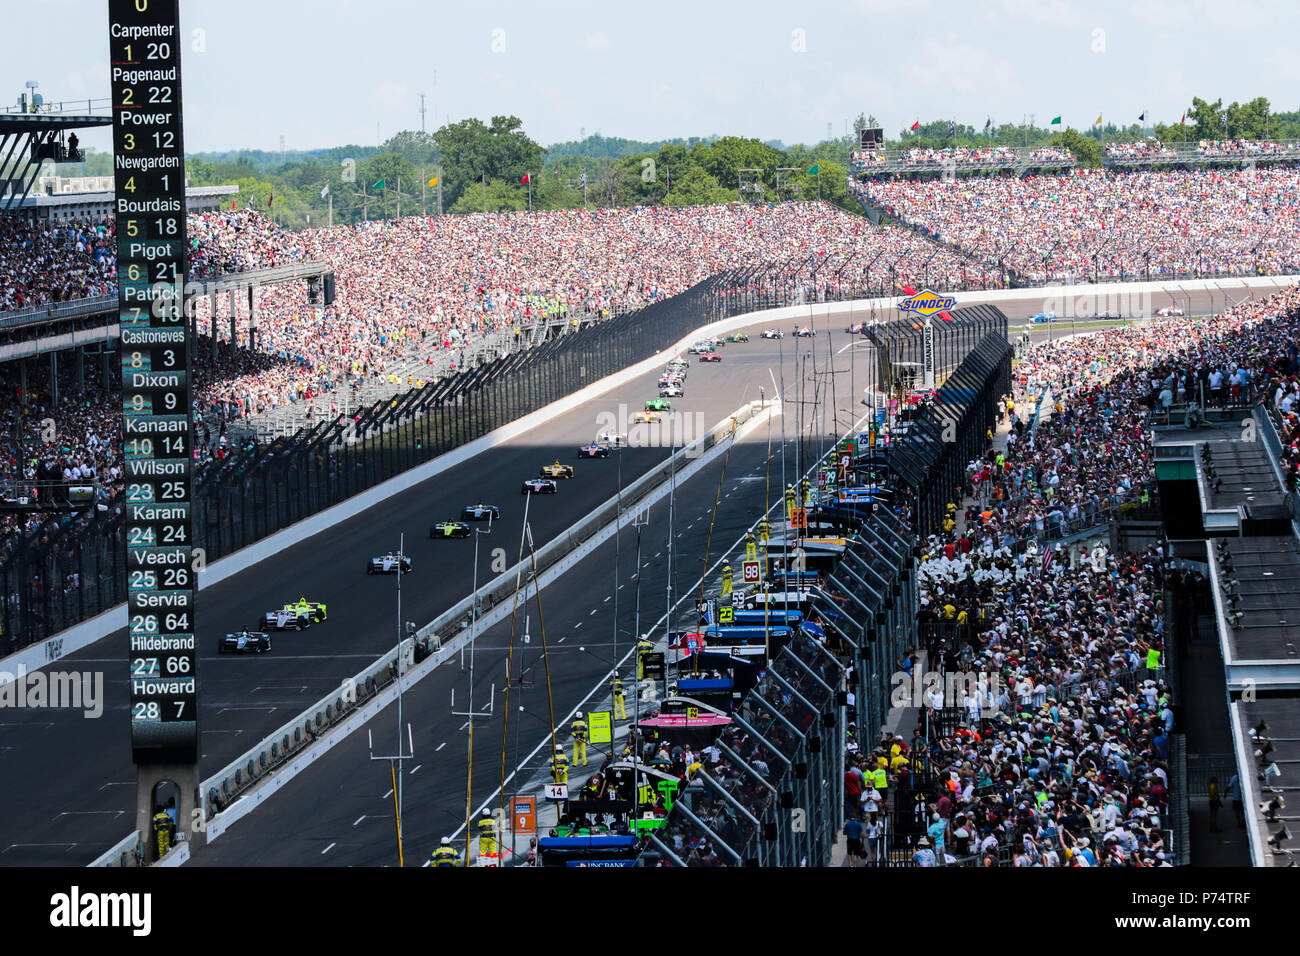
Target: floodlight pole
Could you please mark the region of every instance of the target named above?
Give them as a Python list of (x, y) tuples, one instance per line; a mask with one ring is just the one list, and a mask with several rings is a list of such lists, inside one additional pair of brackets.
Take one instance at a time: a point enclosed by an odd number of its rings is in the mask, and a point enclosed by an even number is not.
[(412, 729), (407, 723), (409, 752), (403, 753), (401, 742), (403, 691), (402, 670), (404, 659), (403, 623), (401, 613), (401, 582), (404, 553), (404, 534), (399, 539), (399, 550), (397, 564), (397, 601), (398, 623), (397, 666), (397, 755), (373, 755), (373, 738), (368, 730), (368, 746), (371, 760), (385, 760), (389, 762), (392, 779), (399, 860), (399, 867), (404, 867), (404, 860), (401, 823), (403, 802), (402, 797), (403, 783), (402, 776), (403, 762), (414, 757)]

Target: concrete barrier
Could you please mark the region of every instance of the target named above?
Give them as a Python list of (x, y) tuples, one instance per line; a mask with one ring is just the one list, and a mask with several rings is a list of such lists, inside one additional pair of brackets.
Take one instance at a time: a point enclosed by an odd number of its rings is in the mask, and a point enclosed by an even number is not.
[(87, 866), (90, 867), (125, 867), (141, 865), (144, 855), (144, 848), (143, 841), (138, 831), (133, 831)]

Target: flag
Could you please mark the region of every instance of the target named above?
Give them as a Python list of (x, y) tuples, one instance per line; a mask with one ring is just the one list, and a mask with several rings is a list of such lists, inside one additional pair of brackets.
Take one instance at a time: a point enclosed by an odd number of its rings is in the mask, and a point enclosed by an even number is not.
[(1094, 123), (1094, 125), (1101, 125), (1102, 121), (1102, 116), (1100, 113)]
[(273, 205), (274, 196), (273, 191), (273, 187), (272, 186), (270, 193), (268, 201), (268, 209)]
[(329, 185), (327, 183), (322, 189), (320, 193), (320, 198), (325, 199), (328, 195), (330, 191)]
[(521, 178), (520, 183), (525, 185), (530, 183), (530, 174), (527, 173)]
[(438, 177), (434, 175), (428, 182), (428, 186), (432, 187), (436, 186), (438, 182)]
[(1225, 110), (1221, 115), (1221, 126), (1226, 130), (1228, 126), (1228, 114)]
[(231, 201), (231, 211), (235, 211), (236, 205), (235, 206), (235, 201), (233, 198)]
[(950, 120), (948, 127), (948, 136), (955, 136), (955, 121)]
[(1062, 121), (1062, 117), (1059, 115), (1052, 119), (1050, 125), (1061, 125)]
[(385, 187), (386, 183), (386, 179), (381, 179), (371, 186), (372, 191), (380, 191)]
[(819, 171), (819, 164), (815, 164), (807, 169), (807, 175), (818, 175)]
[(919, 127), (919, 120), (917, 120), (910, 128), (911, 131), (916, 131)]
[(587, 184), (587, 175), (585, 169), (581, 172), (579, 184), (580, 188), (586, 188)]
[(1185, 112), (1181, 117), (1180, 122), (1180, 126), (1185, 124), (1186, 116)]
[(986, 123), (984, 129), (987, 131), (991, 126), (991, 117), (986, 119)]
[(1145, 122), (1145, 111), (1143, 111), (1139, 116), (1139, 121), (1141, 122)]

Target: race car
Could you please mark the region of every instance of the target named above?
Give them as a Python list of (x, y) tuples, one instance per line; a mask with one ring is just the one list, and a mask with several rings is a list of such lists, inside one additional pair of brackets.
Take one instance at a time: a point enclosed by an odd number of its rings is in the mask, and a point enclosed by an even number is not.
[(1056, 321), (1057, 317), (1054, 313), (1041, 312), (1034, 315), (1030, 320), (1035, 323), (1048, 323)]
[(693, 354), (703, 354), (712, 351), (712, 347), (709, 343), (703, 342), (697, 342), (691, 346), (690, 351)]
[(219, 641), (218, 654), (233, 653), (262, 653), (268, 651), (271, 646), (271, 639), (268, 633), (257, 631), (251, 631), (245, 628), (243, 631), (227, 634)]
[(749, 338), (747, 334), (740, 332), (736, 332), (727, 337), (726, 341), (740, 343), (744, 343), (749, 341)]
[(662, 422), (662, 416), (658, 412), (650, 411), (638, 412), (633, 421), (633, 424), (653, 424)]
[(367, 574), (383, 574), (398, 573), (400, 568), (400, 573), (407, 574), (412, 570), (411, 557), (392, 552), (371, 558), (367, 564), (366, 569)]
[(815, 337), (816, 331), (806, 326), (794, 328), (793, 335), (796, 337)]
[(782, 339), (784, 333), (777, 329), (769, 329), (764, 330), (760, 336), (764, 339)]
[(431, 526), (429, 534), (430, 538), (468, 538), (471, 534), (471, 529), (467, 523), (456, 521), (444, 521)]
[(320, 602), (310, 602), (300, 596), (299, 602), (285, 604), (282, 609), (288, 611), (294, 611), (301, 616), (306, 615), (312, 623), (318, 623), (325, 620), (327, 616), (327, 609), (325, 604)]
[(703, 363), (706, 362), (718, 362), (722, 361), (722, 357), (715, 352), (710, 352), (700, 356), (699, 361)]
[(549, 479), (540, 478), (524, 480), (521, 489), (521, 494), (555, 494), (558, 487), (556, 481)]
[(596, 439), (596, 443), (611, 445), (617, 447), (622, 446), (626, 446), (628, 442), (628, 437), (626, 433), (620, 433), (608, 431), (599, 434)]
[(610, 449), (608, 445), (594, 443), (578, 448), (578, 454), (579, 458), (607, 458), (609, 454)]
[(645, 401), (645, 411), (668, 411), (671, 407), (671, 403), (663, 398), (659, 398)]
[(1155, 315), (1159, 317), (1182, 316), (1185, 314), (1183, 310), (1175, 306), (1171, 306), (1155, 310)]
[(313, 622), (311, 615), (299, 612), (291, 608), (283, 608), (264, 613), (262, 625), (264, 631), (283, 631), (292, 630), (297, 631), (310, 627)]
[(660, 398), (675, 397), (682, 397), (684, 394), (684, 390), (680, 384), (676, 383), (672, 383), (667, 385), (661, 385), (659, 391)]
[(540, 477), (552, 479), (560, 479), (558, 478), (570, 479), (574, 477), (574, 468), (570, 465), (563, 465), (557, 460), (552, 464), (543, 466), (540, 470)]
[(475, 521), (500, 520), (500, 507), (480, 503), (472, 506), (466, 506), (462, 511), (461, 521)]
[(846, 328), (846, 333), (855, 335), (860, 334), (865, 334), (865, 326), (861, 323), (856, 323)]

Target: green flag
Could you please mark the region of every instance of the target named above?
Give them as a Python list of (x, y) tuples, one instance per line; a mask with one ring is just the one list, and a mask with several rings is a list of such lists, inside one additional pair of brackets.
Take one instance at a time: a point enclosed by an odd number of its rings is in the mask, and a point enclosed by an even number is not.
[(807, 174), (812, 175), (818, 175), (819, 171), (819, 165), (814, 165), (807, 169)]
[(385, 179), (381, 179), (371, 186), (372, 191), (380, 191), (385, 187), (386, 181)]
[(1062, 121), (1062, 116), (1057, 116), (1051, 120), (1051, 125), (1060, 125)]

